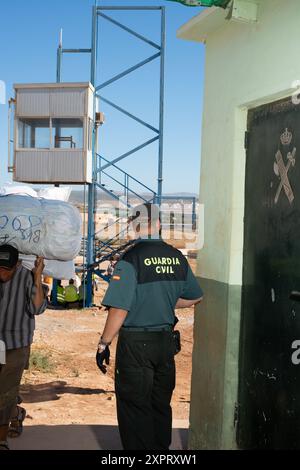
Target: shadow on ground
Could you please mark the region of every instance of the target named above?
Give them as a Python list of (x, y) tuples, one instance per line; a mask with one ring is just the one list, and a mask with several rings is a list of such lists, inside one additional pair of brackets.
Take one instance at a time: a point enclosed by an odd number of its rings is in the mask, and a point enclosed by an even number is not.
[(20, 391), (22, 397), (23, 403), (34, 403), (57, 400), (61, 397), (58, 396), (66, 393), (71, 394), (85, 395), (104, 394), (115, 394), (114, 390), (109, 391), (102, 389), (85, 388), (79, 387), (69, 386), (67, 382), (61, 381), (55, 381), (47, 383), (36, 385), (26, 384), (22, 385)]
[[(59, 425), (57, 426), (31, 426), (25, 427), (22, 436), (16, 439), (11, 439), (9, 443), (11, 450), (122, 450), (121, 443), (117, 426), (105, 425)], [(171, 450), (181, 450), (187, 449), (187, 439), (188, 429), (173, 429), (173, 436)]]

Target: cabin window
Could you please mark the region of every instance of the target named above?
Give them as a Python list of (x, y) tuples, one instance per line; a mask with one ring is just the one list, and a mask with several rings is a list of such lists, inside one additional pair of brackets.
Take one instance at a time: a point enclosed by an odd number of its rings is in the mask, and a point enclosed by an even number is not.
[(54, 148), (69, 149), (83, 149), (83, 120), (78, 118), (52, 118), (52, 144)]
[(18, 128), (18, 144), (19, 148), (26, 149), (50, 149), (50, 118), (29, 118), (31, 119), (26, 118), (24, 119), (19, 119)]

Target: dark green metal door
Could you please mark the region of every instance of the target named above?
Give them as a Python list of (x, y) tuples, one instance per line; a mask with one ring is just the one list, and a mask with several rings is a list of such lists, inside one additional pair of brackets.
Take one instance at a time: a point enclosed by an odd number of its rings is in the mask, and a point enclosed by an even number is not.
[(240, 350), (239, 387), (237, 438), (239, 448), (300, 449), (300, 368), (298, 351), (300, 347), (300, 303), (290, 299), (291, 291), (300, 291), (300, 105), (293, 105), (291, 98), (286, 100), (263, 106), (250, 112), (248, 118), (248, 138), (246, 170), (243, 287)]

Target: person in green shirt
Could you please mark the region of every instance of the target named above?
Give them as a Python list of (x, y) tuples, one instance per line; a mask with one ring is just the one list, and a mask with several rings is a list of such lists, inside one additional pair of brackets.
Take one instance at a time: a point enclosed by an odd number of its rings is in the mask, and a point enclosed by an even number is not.
[(69, 280), (69, 285), (65, 287), (64, 292), (65, 290), (65, 302), (67, 303), (68, 307), (72, 308), (72, 304), (77, 303), (79, 298), (77, 289), (75, 285), (74, 284), (74, 280), (72, 279)]
[(62, 285), (60, 280), (58, 280), (57, 283), (57, 303), (62, 306), (65, 306), (66, 303), (65, 298), (65, 290), (63, 286)]
[(136, 241), (117, 263), (108, 288), (102, 302), (109, 310), (104, 330), (99, 343), (96, 357), (98, 366), (102, 372), (106, 373), (110, 355), (109, 346), (114, 338), (119, 333), (116, 356), (115, 385), (119, 430), (124, 450), (154, 449), (159, 450), (167, 450), (171, 444), (172, 424), (172, 412), (170, 404), (175, 384), (175, 364), (174, 357), (176, 349), (173, 333), (173, 328), (176, 322), (174, 310), (178, 308), (188, 308), (202, 301), (203, 293), (186, 259), (181, 252), (164, 242), (159, 236), (161, 227), (158, 207), (147, 203), (136, 207), (131, 218), (137, 237)]

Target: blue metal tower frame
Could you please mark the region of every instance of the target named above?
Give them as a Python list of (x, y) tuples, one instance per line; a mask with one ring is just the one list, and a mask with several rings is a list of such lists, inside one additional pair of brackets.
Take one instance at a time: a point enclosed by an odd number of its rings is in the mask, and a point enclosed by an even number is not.
[[(99, 186), (99, 178), (104, 171), (111, 166), (116, 167), (116, 163), (121, 160), (158, 141), (158, 167), (157, 190), (153, 201), (161, 206), (163, 175), (163, 146), (164, 124), (164, 80), (165, 58), (165, 7), (161, 6), (98, 6), (96, 1), (92, 15), (92, 28), (91, 49), (64, 49), (62, 43), (62, 37), (61, 37), (57, 53), (57, 82), (61, 82), (62, 74), (62, 60), (64, 54), (90, 53), (91, 57), (90, 83), (95, 87), (94, 100), (94, 117), (96, 110), (96, 100), (100, 98), (104, 102), (125, 115), (152, 130), (156, 135), (142, 144), (109, 161), (102, 156), (97, 154), (96, 143), (98, 128), (94, 125), (92, 140), (93, 168), (93, 176), (92, 183), (88, 184), (88, 228), (86, 252), (87, 276), (86, 275), (87, 283), (85, 306), (88, 307), (92, 305), (92, 278), (95, 265), (95, 229), (94, 216), (96, 209), (96, 190)], [(155, 128), (144, 120), (138, 117), (99, 94), (105, 87), (119, 80), (138, 69), (155, 60), (160, 59), (160, 83), (159, 106), (159, 129)], [(111, 23), (153, 47), (157, 52), (149, 57), (101, 84), (97, 85), (98, 53), (99, 25), (99, 17)], [(161, 36), (160, 45), (154, 42), (106, 14), (106, 12), (123, 11), (156, 11), (160, 11), (161, 31)], [(124, 171), (125, 177), (124, 187), (128, 194), (128, 176)], [(101, 164), (104, 159), (104, 165)]]

